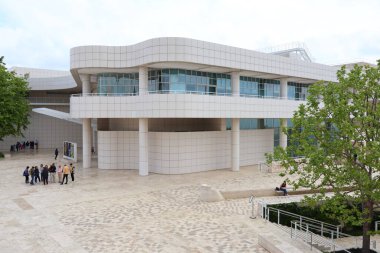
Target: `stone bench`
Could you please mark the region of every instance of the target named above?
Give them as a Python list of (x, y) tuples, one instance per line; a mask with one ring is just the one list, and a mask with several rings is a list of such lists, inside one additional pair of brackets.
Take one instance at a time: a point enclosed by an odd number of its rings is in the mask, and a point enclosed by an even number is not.
[[(288, 195), (293, 195), (290, 193), (293, 193), (295, 191), (293, 187), (286, 187), (286, 188)], [(283, 195), (284, 192), (280, 190), (275, 190), (276, 194), (279, 195)]]
[(220, 191), (206, 184), (202, 184), (201, 187), (199, 199), (202, 201), (207, 202), (213, 202), (225, 200), (223, 196)]

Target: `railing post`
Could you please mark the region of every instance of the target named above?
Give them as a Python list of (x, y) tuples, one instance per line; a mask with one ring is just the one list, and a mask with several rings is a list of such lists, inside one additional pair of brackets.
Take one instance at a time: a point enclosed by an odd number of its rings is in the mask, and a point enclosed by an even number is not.
[(280, 211), (278, 208), (277, 212), (277, 216), (279, 216), (277, 218), (277, 222), (279, 226), (280, 222)]
[(254, 219), (257, 217), (254, 215), (254, 196), (252, 195), (249, 200), (250, 203), (252, 203), (252, 210), (251, 217), (249, 218)]
[(293, 222), (291, 220), (291, 238), (293, 238)]
[(306, 224), (306, 232), (309, 232), (309, 226), (310, 225)]
[(378, 231), (378, 221), (376, 221), (375, 224), (375, 231)]
[(338, 240), (339, 236), (339, 226), (337, 226), (337, 233), (336, 237)]
[(300, 217), (300, 224), (299, 225), (301, 230), (302, 226), (302, 217)]
[(313, 233), (310, 233), (311, 237), (310, 242), (311, 248), (311, 252), (313, 248)]
[(323, 221), (321, 224), (321, 235), (323, 238), (323, 228), (324, 230)]

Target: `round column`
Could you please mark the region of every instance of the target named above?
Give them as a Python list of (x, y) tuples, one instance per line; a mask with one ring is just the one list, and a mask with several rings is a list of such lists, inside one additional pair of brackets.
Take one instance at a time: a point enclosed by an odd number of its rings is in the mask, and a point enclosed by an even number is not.
[(240, 167), (240, 119), (238, 118), (233, 118), (232, 121), (232, 171), (239, 171)]
[(149, 143), (148, 142), (148, 119), (146, 118), (140, 118), (139, 121), (139, 174), (140, 176), (144, 176), (148, 175), (149, 171), (148, 148)]
[(82, 83), (82, 96), (87, 96), (90, 92), (91, 94), (90, 83), (90, 75), (86, 74), (80, 74), (80, 78)]
[(232, 72), (231, 75), (231, 84), (232, 92), (232, 96), (240, 96), (240, 77), (238, 72)]
[(287, 93), (287, 80), (288, 82), (287, 78), (284, 78), (280, 79), (280, 95), (281, 99), (287, 99), (288, 94)]
[(83, 133), (83, 168), (90, 168), (91, 166), (91, 142), (92, 136), (91, 119), (89, 118), (84, 118), (83, 121), (82, 125)]
[[(239, 171), (240, 167), (240, 119), (238, 118), (233, 118), (231, 124), (232, 122), (232, 171)], [(238, 72), (232, 72), (231, 75), (231, 80), (232, 96), (235, 97), (239, 97), (240, 95), (240, 77)]]
[(148, 68), (144, 66), (140, 66), (139, 69), (139, 95), (144, 95), (148, 93)]

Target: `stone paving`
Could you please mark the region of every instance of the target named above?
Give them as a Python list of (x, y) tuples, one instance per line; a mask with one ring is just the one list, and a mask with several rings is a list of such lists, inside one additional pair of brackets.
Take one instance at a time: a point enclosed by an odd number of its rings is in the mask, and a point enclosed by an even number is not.
[[(66, 186), (52, 183), (46, 186), (40, 184), (32, 186), (24, 183), (22, 172), (25, 166), (54, 163), (53, 152), (40, 151), (19, 153), (7, 159), (0, 160), (0, 252), (165, 252), (268, 252), (258, 245), (257, 235), (266, 228), (259, 219), (254, 220), (250, 219), (251, 207), (247, 199), (241, 199), (210, 203), (205, 203), (198, 200), (201, 184), (208, 184), (216, 188), (225, 190), (271, 188), (281, 183), (283, 179), (275, 174), (260, 173), (255, 166), (242, 168), (240, 172), (223, 170), (185, 175), (162, 175), (152, 174), (147, 177), (139, 177), (137, 171), (125, 170), (115, 170), (81, 169), (81, 163), (77, 164), (76, 182), (69, 182)], [(299, 200), (298, 196), (263, 198), (267, 201), (278, 202)], [(68, 162), (59, 159), (59, 165)]]

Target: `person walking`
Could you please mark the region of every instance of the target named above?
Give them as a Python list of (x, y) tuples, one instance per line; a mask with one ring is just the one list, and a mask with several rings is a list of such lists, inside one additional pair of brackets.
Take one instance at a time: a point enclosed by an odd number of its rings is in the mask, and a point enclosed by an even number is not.
[(56, 148), (55, 151), (55, 160), (57, 160), (57, 157), (59, 153), (58, 148)]
[(63, 185), (63, 183), (66, 177), (66, 182), (65, 184), (69, 183), (68, 182), (68, 176), (70, 172), (70, 169), (68, 165), (67, 167), (66, 163), (63, 168), (63, 177), (61, 185)]
[(61, 165), (59, 165), (58, 168), (57, 172), (58, 174), (58, 179), (59, 183), (63, 183), (62, 182), (63, 169)]
[(72, 182), (74, 181), (74, 173), (75, 165), (74, 167), (72, 163), (70, 163), (70, 171)]
[(24, 171), (23, 174), (23, 175), (25, 178), (25, 183), (29, 183), (29, 166), (27, 166)]
[(41, 174), (43, 181), (44, 185), (47, 184), (48, 184), (48, 179), (49, 173), (48, 166), (46, 165), (42, 168), (44, 169), (42, 170)]

